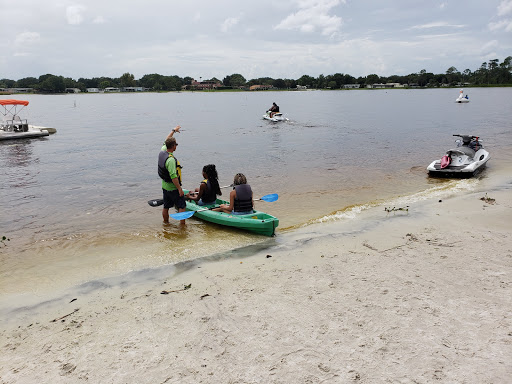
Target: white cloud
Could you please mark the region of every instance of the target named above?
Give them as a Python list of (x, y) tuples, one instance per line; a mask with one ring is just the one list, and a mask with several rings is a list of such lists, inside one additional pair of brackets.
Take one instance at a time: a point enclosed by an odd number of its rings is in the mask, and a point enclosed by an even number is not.
[(93, 23), (96, 24), (104, 24), (106, 23), (106, 19), (102, 16), (98, 16), (94, 18)]
[(196, 22), (200, 21), (201, 17), (201, 16), (200, 12), (196, 12), (194, 16), (193, 17), (193, 21)]
[(509, 13), (512, 13), (512, 0), (504, 0), (499, 4), (498, 9), (498, 16), (503, 16)]
[(481, 59), (486, 61), (488, 60), (495, 59), (497, 54), (496, 55), (496, 50), (499, 46), (499, 42), (495, 40), (493, 40), (486, 43), (481, 47), (479, 51), (480, 57)]
[(497, 22), (493, 22), (489, 23), (489, 28), (491, 31), (495, 31), (504, 30), (507, 32), (512, 32), (512, 20), (508, 19), (507, 19), (502, 20)]
[(333, 36), (339, 31), (342, 24), (342, 17), (328, 15), (332, 8), (340, 4), (343, 1), (337, 0), (302, 0), (298, 2), (300, 10), (288, 16), (277, 25), (273, 29), (292, 30), (296, 29), (306, 33), (311, 33), (317, 30), (317, 29), (321, 31), (322, 35)]
[(84, 19), (82, 15), (82, 12), (86, 9), (84, 6), (80, 5), (75, 5), (71, 6), (66, 7), (66, 17), (68, 24), (73, 25), (78, 25), (82, 23)]
[(18, 34), (16, 37), (15, 42), (18, 45), (25, 45), (35, 43), (39, 41), (40, 39), (40, 34), (36, 32), (27, 32), (29, 31)]
[(450, 24), (446, 22), (431, 22), (433, 23), (429, 23), (415, 26), (411, 27), (411, 29), (421, 29), (440, 28), (461, 28), (465, 27), (465, 25), (459, 24)]
[(221, 27), (221, 31), (225, 33), (226, 32), (227, 32), (233, 27), (238, 24), (239, 20), (238, 18), (228, 18), (222, 23)]

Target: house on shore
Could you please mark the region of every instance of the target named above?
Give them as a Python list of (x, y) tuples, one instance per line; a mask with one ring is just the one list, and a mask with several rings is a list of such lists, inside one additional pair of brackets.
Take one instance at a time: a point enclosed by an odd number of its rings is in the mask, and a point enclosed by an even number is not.
[(261, 85), (253, 85), (249, 87), (250, 92), (251, 91), (254, 91), (267, 90), (275, 88), (271, 85), (263, 84)]

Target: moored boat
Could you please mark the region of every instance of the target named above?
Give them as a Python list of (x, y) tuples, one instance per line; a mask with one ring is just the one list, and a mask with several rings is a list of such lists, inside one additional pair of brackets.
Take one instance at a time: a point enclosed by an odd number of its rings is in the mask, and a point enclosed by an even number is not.
[(478, 136), (454, 134), (455, 137), (461, 137), (456, 142), (458, 147), (448, 150), (441, 159), (435, 160), (427, 167), (428, 172), (430, 176), (441, 177), (458, 177), (465, 178), (474, 176), (483, 169), (490, 158), (489, 152), (484, 149), (482, 142)]
[(3, 116), (3, 118), (0, 122), (0, 140), (21, 139), (30, 138), (43, 137), (56, 132), (56, 129), (42, 126), (29, 125), (27, 119), (21, 119), (18, 114), (23, 108), (29, 104), (29, 102), (21, 100), (8, 99), (6, 100), (0, 100), (0, 112)]

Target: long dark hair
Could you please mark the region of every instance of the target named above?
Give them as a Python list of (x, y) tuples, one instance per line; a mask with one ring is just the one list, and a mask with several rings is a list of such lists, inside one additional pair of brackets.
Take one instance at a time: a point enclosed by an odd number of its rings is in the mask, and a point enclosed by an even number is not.
[(209, 180), (212, 187), (216, 194), (217, 195), (222, 195), (222, 194), (218, 181), (218, 176), (215, 165), (213, 164), (208, 164), (203, 167), (203, 171), (207, 176), (208, 180)]

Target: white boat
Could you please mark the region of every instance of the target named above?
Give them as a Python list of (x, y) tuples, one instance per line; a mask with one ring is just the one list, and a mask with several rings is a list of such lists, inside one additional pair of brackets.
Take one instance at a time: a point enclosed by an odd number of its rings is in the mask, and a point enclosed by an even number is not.
[(271, 118), (270, 112), (267, 111), (265, 115), (263, 115), (263, 119), (265, 119), (274, 122), (284, 121), (288, 121), (289, 119), (283, 116), (283, 114), (279, 112), (274, 113), (272, 117)]
[(23, 108), (29, 104), (29, 102), (21, 100), (8, 99), (6, 100), (0, 100), (0, 112), (3, 116), (2, 121), (0, 121), (0, 140), (21, 139), (28, 138), (43, 137), (56, 132), (56, 129), (42, 126), (29, 125), (27, 119), (21, 119), (18, 114)]
[(459, 177), (464, 178), (474, 176), (485, 167), (487, 162), (490, 158), (489, 152), (485, 150), (478, 136), (456, 134), (452, 136), (461, 137), (456, 142), (458, 147), (448, 150), (444, 156), (438, 160), (434, 160), (427, 168), (430, 176), (443, 177)]
[(464, 89), (461, 89), (458, 98), (454, 101), (457, 103), (468, 103), (469, 101), (469, 99), (467, 93), (464, 97), (463, 90)]

